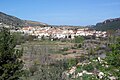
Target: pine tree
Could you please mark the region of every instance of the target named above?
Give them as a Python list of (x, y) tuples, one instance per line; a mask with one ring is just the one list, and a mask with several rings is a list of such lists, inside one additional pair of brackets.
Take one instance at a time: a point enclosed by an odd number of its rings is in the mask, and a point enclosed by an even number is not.
[(23, 63), (21, 59), (20, 59), (22, 55), (22, 50), (19, 50), (15, 49), (16, 44), (14, 38), (10, 33), (10, 31), (6, 28), (2, 28), (0, 31), (0, 80), (18, 80), (21, 75), (22, 71)]

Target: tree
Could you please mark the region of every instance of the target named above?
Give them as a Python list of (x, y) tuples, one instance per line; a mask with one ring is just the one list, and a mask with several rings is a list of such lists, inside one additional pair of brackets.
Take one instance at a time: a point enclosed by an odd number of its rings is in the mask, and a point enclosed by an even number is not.
[(0, 80), (18, 80), (21, 75), (22, 71), (23, 63), (21, 59), (20, 59), (22, 55), (22, 50), (19, 50), (15, 49), (16, 46), (14, 38), (10, 33), (10, 31), (6, 28), (2, 28), (0, 31)]

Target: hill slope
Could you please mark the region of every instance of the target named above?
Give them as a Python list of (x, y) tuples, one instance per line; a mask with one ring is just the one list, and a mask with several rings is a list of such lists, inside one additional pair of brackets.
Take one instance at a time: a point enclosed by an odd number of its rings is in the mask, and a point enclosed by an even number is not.
[(3, 23), (8, 25), (17, 26), (24, 26), (25, 25), (24, 21), (23, 21), (20, 19), (16, 17), (9, 15), (8, 15), (4, 13), (0, 12), (0, 23)]
[(103, 22), (99, 23), (98, 23), (95, 25), (94, 29), (99, 30), (113, 30), (120, 29), (120, 18), (116, 18), (114, 19), (108, 19)]
[(21, 27), (24, 26), (36, 26), (47, 25), (47, 24), (39, 22), (27, 20), (23, 20), (13, 16), (5, 14), (6, 13), (0, 12), (0, 23), (5, 23), (3, 24), (11, 25), (16, 27), (21, 26)]
[(40, 22), (28, 20), (23, 20), (25, 24), (25, 25), (30, 26), (44, 26), (48, 24)]

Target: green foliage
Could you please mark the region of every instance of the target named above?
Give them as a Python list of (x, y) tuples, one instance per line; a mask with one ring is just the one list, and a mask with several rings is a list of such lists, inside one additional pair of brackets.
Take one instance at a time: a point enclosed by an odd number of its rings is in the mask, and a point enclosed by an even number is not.
[(38, 69), (37, 65), (35, 64), (33, 65), (29, 68), (29, 72), (30, 70), (32, 77), (34, 74)]
[(12, 34), (14, 36), (14, 40), (15, 40), (17, 45), (21, 45), (20, 44), (25, 42), (24, 36), (22, 36), (22, 34), (17, 32)]
[(115, 21), (106, 23), (105, 24), (103, 23), (99, 23), (95, 25), (97, 26), (93, 27), (97, 30), (106, 30), (104, 31), (109, 30), (115, 30), (120, 28), (120, 19), (119, 21)]
[[(66, 60), (65, 62), (61, 60), (62, 61), (56, 61), (55, 63), (48, 65), (34, 65), (34, 68), (37, 67), (37, 69), (34, 73), (34, 75), (30, 76), (32, 75), (26, 75), (26, 79), (24, 78), (26, 80), (65, 80), (63, 79), (62, 78), (62, 74), (65, 69), (66, 64)], [(30, 73), (28, 72), (27, 72), (28, 74)]]
[(119, 43), (120, 41), (118, 41), (114, 44), (111, 44), (110, 46), (111, 50), (112, 51), (108, 53), (107, 56), (106, 60), (108, 61), (110, 65), (117, 67), (119, 67), (120, 65), (120, 61), (119, 63), (120, 59), (120, 44)]
[(70, 48), (74, 49), (81, 48), (82, 46), (82, 44), (81, 43), (77, 43), (73, 45), (75, 46)]
[(22, 50), (17, 50), (15, 49), (16, 43), (15, 45), (16, 41), (15, 43), (14, 38), (10, 33), (9, 30), (5, 28), (2, 28), (0, 34), (0, 80), (18, 80), (19, 78), (22, 74), (22, 70), (21, 70), (23, 66), (22, 62), (23, 63), (21, 59), (20, 59), (22, 55)]
[(85, 80), (98, 80), (96, 76), (92, 75), (83, 74), (82, 79)]
[(30, 75), (30, 71), (28, 70), (24, 70), (23, 72), (23, 76), (20, 78), (23, 80), (30, 80), (28, 78)]
[(82, 44), (78, 44), (77, 48), (81, 48), (82, 46)]
[(95, 50), (91, 47), (89, 51), (90, 56), (91, 55), (95, 55)]
[(68, 66), (69, 68), (76, 65), (77, 64), (76, 59), (69, 59), (68, 62)]
[(113, 68), (109, 70), (112, 70), (113, 74), (118, 77), (119, 80), (120, 78), (120, 73), (117, 71), (120, 71), (120, 43), (119, 45), (120, 41), (120, 39), (119, 41), (120, 37), (118, 37), (116, 43), (110, 45), (111, 51), (108, 53), (107, 54), (106, 60), (108, 63), (108, 64)]
[(82, 66), (77, 66), (76, 71), (76, 73), (81, 72), (82, 72), (83, 68), (82, 70)]
[(73, 80), (99, 80), (96, 76), (92, 75), (83, 74), (83, 76), (81, 77), (76, 78)]
[(67, 51), (69, 49), (66, 47), (60, 50), (64, 51)]
[(83, 70), (87, 70), (89, 72), (94, 70), (94, 68), (92, 64), (87, 65), (83, 66)]
[(77, 66), (76, 73), (83, 72), (81, 71), (85, 70), (89, 72), (93, 72), (93, 71), (97, 72), (95, 71), (102, 72), (104, 73), (104, 77), (103, 75), (102, 79), (99, 79), (99, 77), (97, 77), (98, 74), (89, 75), (85, 74), (84, 73), (82, 77), (79, 77), (76, 79), (73, 80), (82, 80), (80, 79), (85, 80), (109, 80), (109, 77), (112, 76), (116, 78), (116, 80), (120, 80), (120, 43), (119, 45), (120, 41), (120, 37), (117, 37), (116, 41), (110, 45), (111, 50), (108, 52), (105, 59), (100, 59), (96, 58), (91, 60), (90, 59), (91, 63), (83, 66)]
[(65, 70), (70, 68), (76, 65), (77, 63), (76, 59), (67, 59), (60, 61), (63, 63), (58, 62), (63, 65), (61, 65)]
[(30, 35), (28, 35), (28, 41), (33, 41), (35, 38), (36, 40), (36, 36)]
[(82, 43), (84, 40), (85, 39), (81, 36), (76, 36), (75, 39), (75, 43)]

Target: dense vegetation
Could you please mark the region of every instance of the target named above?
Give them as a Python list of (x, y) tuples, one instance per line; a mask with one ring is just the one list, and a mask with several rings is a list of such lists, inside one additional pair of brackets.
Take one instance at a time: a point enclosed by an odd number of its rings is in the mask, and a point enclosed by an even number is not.
[[(97, 30), (105, 30), (103, 31), (110, 30), (115, 30), (120, 29), (120, 18), (114, 18), (116, 19), (107, 20), (102, 23), (97, 23), (95, 27), (93, 27)], [(112, 21), (111, 22), (111, 20), (112, 20)]]
[[(103, 59), (99, 57), (97, 58), (93, 58), (89, 59), (89, 62), (85, 65), (83, 65), (84, 63), (81, 65), (77, 65), (77, 70), (76, 68), (75, 74), (81, 73), (81, 76), (75, 78), (74, 80), (82, 80), (80, 79), (85, 80), (119, 80), (120, 78), (120, 71), (119, 73), (120, 69), (120, 37), (115, 37), (114, 43), (112, 42), (109, 46), (110, 50), (106, 53), (106, 57)], [(91, 73), (93, 74), (86, 74), (81, 72), (86, 71), (87, 71)]]
[(117, 37), (116, 42), (115, 43), (110, 45), (111, 51), (108, 53), (107, 54), (106, 60), (108, 63), (109, 66), (110, 64), (110, 69), (109, 69), (112, 73), (112, 75), (117, 76), (118, 79), (120, 79), (120, 72), (119, 74), (120, 68), (120, 37)]
[(2, 28), (0, 32), (0, 80), (18, 80), (22, 74), (22, 71), (23, 63), (21, 59), (22, 54), (22, 50), (15, 49), (16, 45), (16, 43), (13, 36), (11, 35), (8, 29), (4, 28)]

